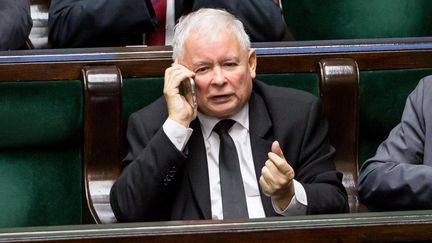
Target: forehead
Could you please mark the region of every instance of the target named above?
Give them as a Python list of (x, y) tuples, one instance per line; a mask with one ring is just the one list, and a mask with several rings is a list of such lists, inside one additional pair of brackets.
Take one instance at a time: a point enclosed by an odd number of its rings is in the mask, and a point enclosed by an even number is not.
[(239, 59), (246, 55), (247, 56), (248, 51), (242, 48), (236, 35), (228, 31), (222, 31), (218, 34), (207, 35), (200, 33), (192, 32), (187, 38), (185, 42), (184, 48), (184, 52), (183, 61), (190, 63), (195, 63), (205, 61), (217, 61), (221, 59), (230, 59), (237, 58)]

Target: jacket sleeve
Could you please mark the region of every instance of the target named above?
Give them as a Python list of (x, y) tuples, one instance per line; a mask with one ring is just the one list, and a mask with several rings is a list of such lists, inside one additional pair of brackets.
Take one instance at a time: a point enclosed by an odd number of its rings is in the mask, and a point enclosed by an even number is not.
[(218, 1), (210, 0), (195, 0), (192, 11), (202, 8), (217, 8), (226, 10), (240, 19), (250, 37), (252, 42), (275, 41), (280, 41), (286, 39), (289, 34), (287, 32), (287, 27), (284, 20), (281, 8), (271, 0), (222, 0)]
[(182, 162), (186, 160), (186, 156), (181, 152), (177, 150), (163, 131), (161, 127), (155, 131), (147, 127), (139, 115), (135, 112), (129, 120), (127, 135), (128, 148), (128, 152), (123, 162), (123, 169), (121, 174), (111, 189), (110, 198), (112, 208), (117, 220), (121, 222), (163, 220), (169, 220), (169, 216), (173, 196), (177, 187), (176, 178), (182, 168)]
[(336, 170), (333, 160), (335, 149), (330, 145), (328, 137), (328, 124), (323, 114), (320, 100), (316, 99), (310, 105), (308, 114), (306, 120), (305, 129), (301, 146), (299, 161), (296, 172), (296, 179), (301, 182), (305, 189), (308, 203), (307, 210), (307, 214), (340, 213), (344, 213), (349, 211), (346, 191), (342, 183), (342, 174)]
[(366, 161), (361, 169), (359, 179), (359, 195), (361, 202), (368, 206), (372, 210), (397, 210), (420, 209), (432, 208), (432, 167), (424, 164), (424, 150), (426, 126), (424, 116), (425, 112), (430, 112), (425, 101), (424, 89), (425, 83), (422, 79), (416, 88), (409, 96), (406, 102), (401, 121), (397, 126), (393, 128), (388, 137), (378, 148), (375, 156)]
[(136, 43), (138, 37), (142, 42), (142, 34), (147, 31), (153, 31), (155, 27), (155, 14), (150, 0), (123, 0), (119, 1), (107, 0), (52, 0), (50, 5), (49, 14), (49, 38), (50, 44), (54, 47), (81, 47), (114, 46), (132, 44), (143, 44), (141, 43)]
[(30, 33), (32, 26), (32, 21), (30, 13), (30, 4), (29, 0), (5, 0), (1, 1), (0, 10), (0, 50), (18, 49), (21, 47), (23, 47)]

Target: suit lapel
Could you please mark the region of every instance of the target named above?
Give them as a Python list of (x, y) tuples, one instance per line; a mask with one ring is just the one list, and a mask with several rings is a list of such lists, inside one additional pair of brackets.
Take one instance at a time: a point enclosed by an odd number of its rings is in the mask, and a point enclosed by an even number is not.
[[(251, 145), (252, 152), (257, 180), (258, 182), (261, 175), (261, 170), (265, 162), (268, 158), (268, 153), (271, 149), (271, 145), (274, 139), (273, 135), (270, 129), (272, 126), (272, 122), (268, 113), (268, 111), (263, 100), (260, 96), (253, 92), (250, 99), (249, 108), (249, 125)], [(271, 201), (269, 197), (263, 194), (260, 185), (259, 187), (261, 198), (266, 216), (271, 216), (275, 215)]]
[(196, 119), (191, 123), (191, 127), (194, 131), (188, 143), (188, 148), (190, 148), (189, 154), (190, 158), (187, 165), (188, 176), (190, 181), (191, 186), (193, 195), (197, 203), (199, 208), (205, 219), (211, 219), (211, 207), (209, 185), (209, 179), (207, 161), (204, 142), (200, 124), (198, 119)]

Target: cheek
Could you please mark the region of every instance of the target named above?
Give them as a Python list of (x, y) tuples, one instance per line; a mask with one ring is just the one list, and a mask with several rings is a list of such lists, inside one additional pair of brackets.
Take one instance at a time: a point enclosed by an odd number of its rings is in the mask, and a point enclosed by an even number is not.
[(206, 95), (208, 93), (209, 85), (210, 87), (210, 82), (205, 79), (201, 79), (201, 78), (199, 79), (195, 79), (197, 94), (197, 98), (199, 99), (203, 99)]
[(242, 95), (248, 91), (249, 90), (250, 82), (250, 78), (247, 74), (243, 73), (238, 73), (240, 74), (236, 74), (231, 77), (232, 79), (230, 80), (236, 80), (236, 81), (231, 83), (231, 84), (236, 91), (237, 89), (237, 93)]

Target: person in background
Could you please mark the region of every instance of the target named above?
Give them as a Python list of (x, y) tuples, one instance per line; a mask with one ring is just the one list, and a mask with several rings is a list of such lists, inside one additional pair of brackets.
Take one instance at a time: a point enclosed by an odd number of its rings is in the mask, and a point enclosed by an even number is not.
[(428, 76), (420, 80), (420, 81), (415, 89), (407, 98), (401, 121), (397, 126), (393, 128), (388, 137), (378, 148), (375, 155), (364, 163), (361, 169), (359, 177), (359, 195), (360, 201), (372, 210), (402, 210), (425, 209), (432, 209), (432, 112), (429, 111), (432, 104), (432, 76)]
[[(272, 0), (250, 0), (246, 1), (236, 0), (125, 0), (118, 1), (108, 0), (52, 0), (49, 11), (49, 40), (52, 47), (60, 48), (81, 47), (121, 46), (134, 45), (170, 45), (172, 41), (173, 28), (179, 17), (203, 7), (225, 9), (239, 18), (244, 24), (253, 42), (268, 41), (277, 41), (284, 40), (289, 34), (280, 7)], [(154, 35), (163, 35), (163, 38), (153, 42)]]
[[(304, 91), (267, 85), (256, 79), (256, 51), (250, 47), (250, 41), (241, 22), (224, 10), (203, 8), (180, 19), (175, 29), (173, 48), (173, 64), (165, 70), (163, 96), (148, 106), (132, 114), (129, 119), (127, 133), (128, 152), (123, 162), (122, 173), (111, 188), (110, 199), (113, 211), (118, 221), (149, 221), (203, 219), (240, 219), (327, 213), (339, 213), (348, 212), (347, 194), (341, 182), (342, 174), (336, 171), (333, 159), (335, 150), (329, 143), (327, 132), (327, 123), (323, 115), (319, 99)], [(180, 93), (182, 83), (186, 88), (191, 77), (196, 83), (196, 106), (191, 92)]]
[(0, 50), (10, 50), (19, 49), (24, 47), (27, 40), (32, 27), (32, 19), (30, 13), (30, 4), (29, 0), (0, 0)]

